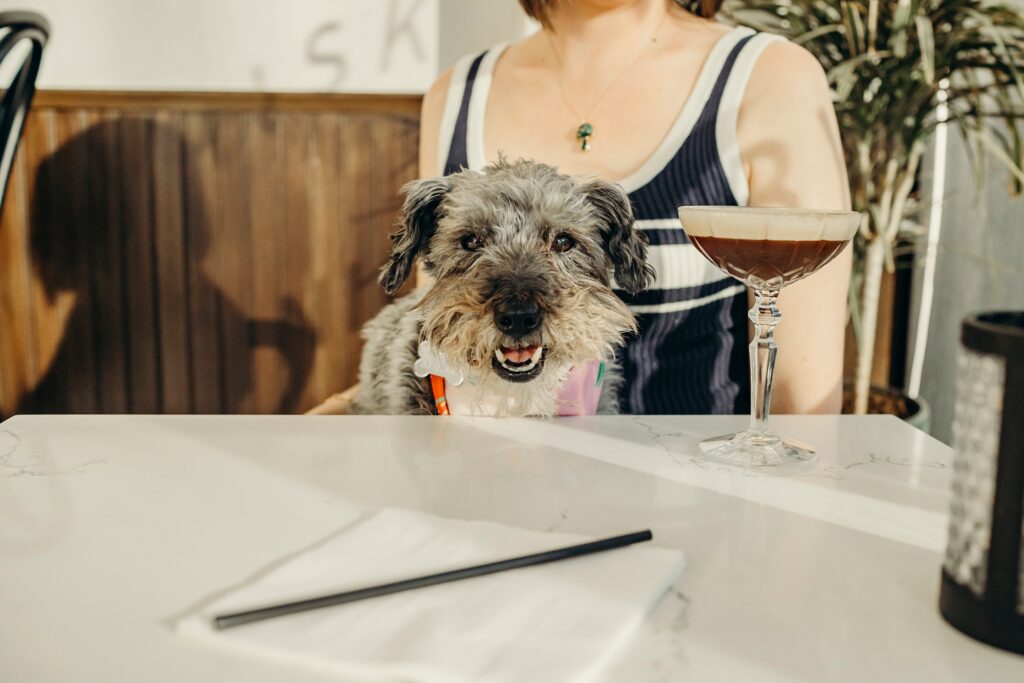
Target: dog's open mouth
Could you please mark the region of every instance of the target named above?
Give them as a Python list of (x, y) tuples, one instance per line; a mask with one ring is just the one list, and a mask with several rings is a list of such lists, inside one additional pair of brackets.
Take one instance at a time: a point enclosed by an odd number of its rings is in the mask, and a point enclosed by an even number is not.
[(492, 365), (495, 372), (506, 381), (515, 382), (527, 382), (537, 377), (542, 372), (544, 361), (544, 346), (532, 345), (520, 348), (502, 347), (495, 350)]

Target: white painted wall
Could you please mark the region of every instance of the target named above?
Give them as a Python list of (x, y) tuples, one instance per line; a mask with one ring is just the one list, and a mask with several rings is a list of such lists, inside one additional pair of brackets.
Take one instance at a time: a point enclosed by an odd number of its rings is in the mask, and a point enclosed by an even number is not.
[[(4, 0), (0, 8), (36, 10), (48, 18), (53, 29), (40, 76), (40, 88), (248, 91), (420, 92), (428, 86), (439, 70), (439, 0)], [(477, 0), (482, 6), (496, 0)]]
[(455, 63), (461, 56), (482, 51), (498, 43), (517, 40), (537, 30), (540, 26), (523, 13), (517, 0), (440, 0), (440, 11), (439, 70), (443, 71)]

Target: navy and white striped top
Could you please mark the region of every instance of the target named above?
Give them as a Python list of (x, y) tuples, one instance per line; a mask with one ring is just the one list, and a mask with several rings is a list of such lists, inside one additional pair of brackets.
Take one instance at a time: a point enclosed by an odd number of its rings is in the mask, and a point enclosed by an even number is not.
[[(743, 413), (749, 409), (749, 384), (747, 351), (747, 300), (745, 287), (716, 269), (689, 243), (677, 219), (678, 205), (747, 205), (748, 189), (735, 135), (738, 112), (746, 84), (760, 51), (776, 37), (737, 27), (720, 38), (705, 61), (692, 92), (668, 134), (654, 154), (628, 178), (619, 181), (631, 198), (638, 226), (650, 239), (649, 259), (657, 274), (651, 288), (639, 295), (618, 294), (638, 316), (639, 333), (629, 340), (620, 357), (625, 377), (619, 406), (624, 413), (672, 414)], [(465, 168), (480, 169), (487, 164), (483, 150), (483, 122), (494, 66), (507, 45), (499, 45), (481, 54), (464, 57), (454, 69), (441, 126), (438, 158), (444, 161), (443, 173), (450, 174)]]

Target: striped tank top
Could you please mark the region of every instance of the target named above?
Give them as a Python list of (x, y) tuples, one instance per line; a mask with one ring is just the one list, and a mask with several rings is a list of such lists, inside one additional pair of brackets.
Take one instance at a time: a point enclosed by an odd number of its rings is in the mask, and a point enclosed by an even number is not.
[[(691, 94), (671, 128), (653, 155), (628, 177), (619, 181), (631, 198), (638, 228), (649, 237), (649, 261), (657, 273), (651, 288), (637, 295), (617, 292), (637, 316), (639, 332), (628, 340), (619, 357), (624, 375), (620, 397), (620, 412), (640, 414), (738, 414), (749, 411), (749, 382), (747, 352), (747, 296), (745, 287), (710, 264), (689, 242), (677, 218), (678, 205), (747, 205), (748, 189), (736, 138), (737, 116), (745, 87), (759, 53), (775, 36), (737, 27), (720, 38), (707, 57)], [(481, 54), (466, 56), (455, 65), (441, 125), (438, 154), (445, 175), (465, 169), (479, 170), (485, 166), (483, 123), (494, 65), (507, 45), (499, 45)]]

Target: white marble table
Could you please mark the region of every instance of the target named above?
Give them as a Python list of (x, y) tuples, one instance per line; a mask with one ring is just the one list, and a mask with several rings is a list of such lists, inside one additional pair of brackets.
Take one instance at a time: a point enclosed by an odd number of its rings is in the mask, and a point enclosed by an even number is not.
[(945, 446), (890, 417), (809, 417), (775, 419), (781, 431), (818, 446), (821, 456), (815, 471), (791, 478), (752, 477), (711, 466), (693, 455), (698, 438), (732, 430), (744, 420), (730, 417), (584, 418), (549, 421), (367, 417), (19, 417), (0, 423), (0, 682), (323, 681), (324, 676), (206, 647), (176, 638), (167, 624), (197, 601), (335, 530), (342, 505), (409, 507), (449, 517), (487, 519), (532, 529), (557, 529), (601, 536), (651, 526), (656, 543), (685, 550), (689, 566), (608, 675), (613, 681), (1024, 681), (1024, 658), (994, 650), (959, 634), (940, 619), (936, 604), (952, 453)]

